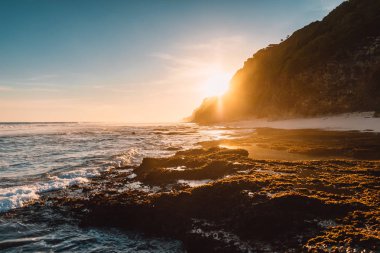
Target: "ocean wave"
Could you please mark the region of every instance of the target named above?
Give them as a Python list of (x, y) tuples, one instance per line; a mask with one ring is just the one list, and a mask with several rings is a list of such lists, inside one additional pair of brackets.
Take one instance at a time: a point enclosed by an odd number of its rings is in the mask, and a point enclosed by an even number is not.
[[(38, 199), (43, 192), (61, 189), (71, 185), (86, 182), (101, 171), (111, 168), (127, 169), (139, 165), (144, 157), (166, 157), (181, 149), (193, 148), (198, 142), (216, 138), (225, 135), (226, 131), (222, 130), (215, 132), (214, 128), (206, 127), (200, 128), (194, 125), (147, 125), (131, 126), (88, 123), (84, 124), (71, 123), (67, 124), (50, 124), (40, 123), (36, 124), (0, 124), (0, 212), (5, 212), (11, 209), (22, 207)], [(172, 134), (168, 135), (154, 134), (155, 130), (179, 134), (182, 138)], [(132, 179), (136, 176), (132, 174), (128, 177)]]
[(140, 150), (137, 148), (129, 148), (128, 150), (120, 154), (113, 156), (112, 159), (115, 166), (116, 167), (121, 167), (134, 165), (138, 164), (141, 160), (143, 156), (141, 150)]
[(40, 194), (46, 192), (50, 191), (59, 190), (69, 186), (81, 184), (89, 182), (89, 178), (99, 175), (99, 172), (95, 170), (76, 170), (48, 177), (48, 181), (42, 182), (38, 182), (31, 184), (24, 185), (5, 188), (0, 189), (0, 212), (6, 212), (10, 210), (22, 207), (32, 203), (40, 198)]

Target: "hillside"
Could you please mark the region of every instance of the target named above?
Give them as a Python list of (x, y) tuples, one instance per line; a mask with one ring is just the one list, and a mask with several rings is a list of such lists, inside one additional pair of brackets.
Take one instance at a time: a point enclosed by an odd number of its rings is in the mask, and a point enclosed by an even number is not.
[(200, 107), (196, 109), (191, 117), (192, 121), (202, 123), (237, 120), (253, 117), (278, 118), (304, 117), (360, 111), (380, 111), (380, 0), (350, 0), (341, 4), (322, 20), (314, 22), (295, 32), (282, 43), (269, 46), (256, 52), (232, 78), (229, 91), (221, 98), (206, 98)]

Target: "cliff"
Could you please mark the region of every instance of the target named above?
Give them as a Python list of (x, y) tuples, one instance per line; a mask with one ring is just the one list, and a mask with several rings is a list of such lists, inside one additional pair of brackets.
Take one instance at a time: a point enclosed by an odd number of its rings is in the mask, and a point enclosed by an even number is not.
[(303, 117), (359, 111), (380, 111), (380, 0), (350, 0), (341, 4), (322, 20), (314, 22), (295, 32), (282, 43), (269, 46), (256, 52), (232, 78), (229, 91), (221, 98), (206, 98), (200, 107), (196, 109), (191, 117), (192, 121), (202, 123), (237, 120), (255, 117), (278, 118)]

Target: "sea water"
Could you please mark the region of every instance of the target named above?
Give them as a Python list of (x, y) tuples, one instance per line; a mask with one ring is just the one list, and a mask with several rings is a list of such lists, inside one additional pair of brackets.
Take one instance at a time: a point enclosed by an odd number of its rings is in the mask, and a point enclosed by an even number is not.
[[(182, 252), (182, 247), (180, 242), (162, 238), (152, 238), (131, 232), (114, 229), (90, 228), (81, 228), (75, 223), (69, 221), (65, 222), (65, 218), (50, 210), (27, 216), (15, 217), (4, 215), (16, 208), (23, 208), (39, 198), (41, 193), (57, 190), (75, 184), (84, 184), (104, 170), (114, 167), (120, 167), (128, 165), (138, 165), (144, 157), (160, 157), (172, 155), (177, 150), (197, 147), (197, 142), (222, 138), (228, 138), (232, 131), (216, 127), (203, 127), (193, 124), (139, 124), (135, 125), (95, 123), (0, 123), (0, 252), (28, 252), (45, 251), (62, 252), (68, 251), (87, 252)], [(62, 220), (61, 224), (52, 226), (48, 221), (52, 219)]]

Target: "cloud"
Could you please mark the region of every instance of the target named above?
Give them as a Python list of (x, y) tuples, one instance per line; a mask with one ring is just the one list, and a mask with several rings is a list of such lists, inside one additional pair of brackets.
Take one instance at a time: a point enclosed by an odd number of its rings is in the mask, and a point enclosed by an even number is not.
[(216, 38), (208, 41), (209, 42), (204, 42), (188, 44), (180, 45), (183, 49), (192, 50), (205, 50), (226, 49), (230, 48), (233, 49), (238, 45), (240, 45), (246, 43), (247, 41), (245, 37), (241, 35), (231, 35), (233, 36), (228, 36)]
[(155, 89), (155, 95), (159, 94), (163, 96), (172, 96), (176, 94), (185, 97), (192, 97), (192, 100), (195, 101), (193, 107), (204, 98), (205, 83), (218, 74), (228, 75), (232, 76), (242, 65), (244, 61), (252, 55), (252, 50), (247, 40), (244, 36), (236, 35), (214, 38), (204, 41), (188, 41), (182, 44), (178, 44), (169, 52), (154, 52), (148, 56), (161, 60), (162, 73), (158, 80), (154, 85), (160, 86), (160, 89)]
[(154, 53), (150, 54), (150, 56), (156, 58), (164, 60), (172, 60), (174, 59), (173, 56), (167, 53), (163, 53), (157, 52), (158, 53)]
[(10, 91), (14, 90), (15, 89), (9, 86), (0, 86), (0, 92), (3, 91), (3, 92)]
[(61, 83), (59, 83), (61, 76), (54, 74), (46, 74), (42, 75), (35, 75), (28, 77), (9, 79), (4, 79), (0, 80), (0, 91), (6, 91), (27, 92), (60, 92), (68, 88), (67, 86)]
[(61, 77), (59, 75), (55, 74), (45, 74), (41, 75), (38, 75), (27, 78), (24, 80), (33, 82), (35, 81), (37, 82), (49, 80), (59, 78), (57, 77)]
[(182, 77), (189, 76), (202, 75), (210, 71), (210, 68), (218, 67), (230, 72), (235, 72), (241, 65), (251, 54), (251, 50), (247, 51), (248, 43), (245, 37), (238, 35), (223, 37), (212, 39), (208, 41), (202, 41), (188, 42), (185, 44), (178, 44), (175, 53), (157, 52), (150, 54), (150, 56), (161, 60), (169, 73), (173, 75), (179, 75)]
[[(7, 92), (13, 91), (20, 92), (59, 92), (63, 90), (63, 88), (55, 87), (57, 86), (41, 85), (39, 84), (31, 85), (23, 83), (16, 82), (12, 82), (12, 86), (6, 85), (8, 86), (1, 86), (0, 84), (0, 91)], [(6, 82), (9, 83), (11, 82)]]

